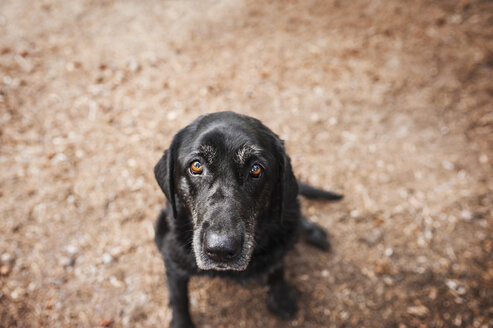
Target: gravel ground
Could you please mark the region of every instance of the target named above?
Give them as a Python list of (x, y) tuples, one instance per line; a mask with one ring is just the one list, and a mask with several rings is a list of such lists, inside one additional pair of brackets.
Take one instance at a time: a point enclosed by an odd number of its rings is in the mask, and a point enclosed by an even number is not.
[(165, 199), (155, 182), (152, 169), (176, 131), (202, 113), (231, 110), (257, 117), (285, 139), (297, 176), (305, 182), (345, 193), (345, 201), (336, 204), (302, 201), (304, 213), (330, 231), (334, 251), (322, 254), (300, 242), (287, 258), (289, 280), (300, 290), (300, 313), (295, 321), (283, 322), (267, 313), (264, 286), (242, 288), (231, 282), (201, 278), (191, 280), (191, 315), (200, 327), (493, 327), (493, 168), (493, 43), (493, 3), (489, 1), (345, 1), (163, 0), (125, 1), (0, 0), (0, 327), (166, 327), (170, 321), (163, 264), (153, 243), (153, 222)]

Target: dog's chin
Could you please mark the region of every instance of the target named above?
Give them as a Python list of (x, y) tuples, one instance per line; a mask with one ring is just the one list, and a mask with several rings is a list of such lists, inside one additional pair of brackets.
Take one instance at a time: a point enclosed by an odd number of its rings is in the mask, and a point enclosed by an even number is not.
[(195, 254), (196, 264), (200, 270), (209, 271), (243, 271), (247, 268), (250, 261), (250, 256), (246, 254), (241, 254), (238, 259), (228, 262), (221, 262), (215, 261), (209, 258), (204, 254), (202, 252), (198, 252), (198, 256), (196, 252)]
[(197, 265), (201, 270), (206, 271), (244, 271), (248, 265), (249, 264), (240, 266), (232, 265), (228, 263), (207, 263), (207, 264), (197, 261)]

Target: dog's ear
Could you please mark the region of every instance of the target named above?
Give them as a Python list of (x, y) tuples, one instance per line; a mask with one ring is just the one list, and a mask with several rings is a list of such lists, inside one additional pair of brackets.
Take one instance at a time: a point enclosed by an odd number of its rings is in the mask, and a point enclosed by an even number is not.
[(176, 218), (176, 207), (175, 200), (174, 181), (173, 177), (174, 167), (174, 156), (172, 148), (166, 150), (161, 158), (155, 166), (154, 171), (155, 177), (159, 185), (166, 197), (169, 205), (172, 209), (173, 213), (173, 217)]
[(277, 146), (279, 165), (279, 183), (280, 215), (281, 219), (286, 213), (288, 206), (294, 202), (295, 202), (298, 194), (298, 185), (291, 166), (290, 158), (286, 153), (284, 148), (284, 144), (280, 139)]

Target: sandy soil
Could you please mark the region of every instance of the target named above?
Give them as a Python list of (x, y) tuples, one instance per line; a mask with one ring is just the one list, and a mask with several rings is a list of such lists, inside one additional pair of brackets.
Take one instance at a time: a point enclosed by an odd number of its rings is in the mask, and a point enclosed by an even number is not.
[(329, 1), (177, 0), (119, 1), (3, 0), (0, 7), (0, 327), (166, 327), (170, 321), (163, 264), (153, 243), (153, 222), (165, 199), (155, 182), (152, 169), (175, 132), (202, 113), (229, 109), (259, 118), (285, 139), (299, 179), (345, 193), (345, 201), (336, 204), (302, 201), (305, 214), (331, 231), (333, 253), (322, 253), (300, 243), (287, 259), (289, 280), (300, 290), (300, 311), (297, 320), (284, 323), (268, 313), (265, 306), (265, 287), (255, 286), (246, 289), (229, 282), (199, 278), (191, 282), (191, 312), (198, 327), (493, 327), (493, 169), (493, 81), (493, 3), (489, 1)]

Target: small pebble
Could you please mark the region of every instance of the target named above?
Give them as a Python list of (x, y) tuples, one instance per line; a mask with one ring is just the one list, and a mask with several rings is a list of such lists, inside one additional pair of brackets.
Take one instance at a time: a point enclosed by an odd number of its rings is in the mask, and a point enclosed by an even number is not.
[(108, 327), (112, 324), (114, 320), (110, 318), (104, 318), (100, 320), (98, 324), (99, 327)]
[(113, 262), (114, 259), (112, 255), (108, 253), (105, 253), (103, 256), (103, 262), (104, 264), (108, 264), (112, 262)]
[(70, 245), (66, 247), (66, 249), (68, 253), (73, 255), (78, 253), (78, 251), (77, 247), (73, 246), (74, 245)]
[(468, 221), (469, 221), (473, 219), (473, 213), (469, 210), (462, 210), (460, 213), (460, 217), (465, 220)]
[(422, 317), (426, 316), (429, 312), (428, 308), (422, 305), (419, 305), (415, 306), (411, 306), (407, 308), (407, 312), (412, 315), (419, 316), (417, 317)]
[(0, 276), (6, 276), (11, 272), (11, 268), (10, 265), (6, 264), (4, 264), (0, 266)]
[(0, 258), (2, 262), (6, 262), (10, 260), (11, 259), (11, 255), (8, 253), (3, 253)]
[(365, 235), (360, 238), (360, 242), (361, 241), (365, 243), (369, 246), (373, 246), (380, 242), (380, 241), (382, 237), (382, 232), (378, 229), (374, 229), (370, 231)]
[(390, 247), (389, 247), (385, 249), (385, 255), (389, 257), (392, 256), (393, 252), (393, 249)]
[(129, 70), (132, 72), (137, 72), (140, 68), (140, 64), (134, 59), (130, 59), (128, 65)]
[(72, 265), (73, 265), (74, 261), (72, 258), (65, 256), (61, 256), (58, 262), (60, 266), (64, 267), (68, 267)]
[(442, 166), (444, 169), (449, 171), (454, 169), (454, 164), (452, 162), (448, 161), (447, 162), (446, 160), (442, 162)]

